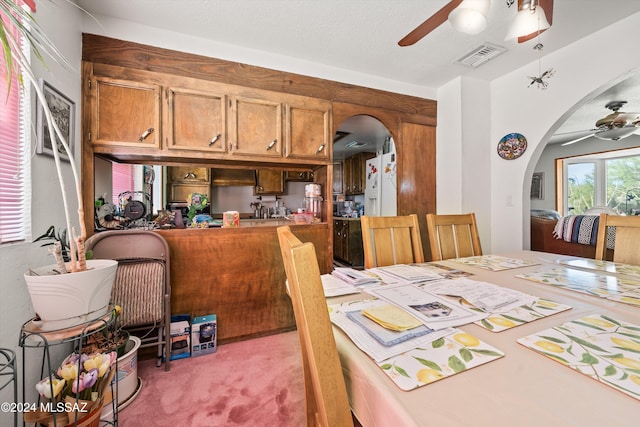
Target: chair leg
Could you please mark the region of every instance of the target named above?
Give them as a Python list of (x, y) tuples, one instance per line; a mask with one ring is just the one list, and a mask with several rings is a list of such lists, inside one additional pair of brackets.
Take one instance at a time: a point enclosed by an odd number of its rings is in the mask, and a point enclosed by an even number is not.
[(157, 367), (160, 367), (162, 363), (162, 354), (163, 356), (162, 348), (163, 344), (162, 343), (163, 334), (163, 330), (162, 326), (158, 326), (158, 340), (157, 361)]

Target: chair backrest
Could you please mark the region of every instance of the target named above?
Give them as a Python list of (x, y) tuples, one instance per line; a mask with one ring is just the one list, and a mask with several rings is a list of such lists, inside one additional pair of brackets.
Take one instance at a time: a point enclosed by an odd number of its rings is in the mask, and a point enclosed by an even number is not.
[(168, 244), (162, 236), (151, 231), (143, 230), (115, 230), (96, 233), (87, 240), (85, 249), (93, 251), (93, 259), (115, 259), (119, 262), (115, 281), (112, 292), (112, 302), (121, 305), (123, 309), (122, 317), (120, 321), (123, 327), (136, 326), (162, 322), (171, 313), (166, 313), (165, 302), (166, 296), (170, 294), (170, 265)]
[(306, 397), (307, 425), (328, 427), (339, 426), (353, 426), (346, 388), (326, 303), (315, 248), (312, 243), (303, 243), (293, 234), (288, 226), (277, 228), (278, 236), (288, 284), (288, 292), (291, 297), (302, 353)]
[(426, 214), (427, 225), (432, 261), (456, 258), (482, 255), (482, 251), (474, 213), (458, 214), (444, 215)]
[(638, 242), (640, 242), (640, 217), (636, 216), (625, 216), (609, 215), (601, 212), (599, 220), (598, 233), (597, 237), (595, 259), (603, 260), (606, 259), (607, 240), (607, 227), (615, 227), (615, 242), (613, 256), (613, 261), (627, 264), (640, 265), (640, 250), (638, 250)]
[(361, 224), (364, 252), (365, 268), (379, 267), (397, 264), (407, 264), (424, 262), (424, 257), (417, 215), (412, 214), (405, 216), (386, 216), (379, 217), (361, 216)]

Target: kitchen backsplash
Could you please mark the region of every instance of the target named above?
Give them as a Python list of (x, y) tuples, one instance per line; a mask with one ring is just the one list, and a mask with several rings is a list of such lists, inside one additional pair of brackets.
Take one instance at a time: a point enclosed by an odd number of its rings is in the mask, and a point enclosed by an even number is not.
[[(258, 201), (258, 196), (253, 195), (253, 186), (213, 186), (211, 190), (211, 196), (212, 212), (217, 213), (228, 211), (237, 211), (241, 213), (250, 213), (253, 211), (249, 204)], [(304, 207), (304, 189), (306, 182), (287, 181), (285, 184), (285, 194), (276, 196), (280, 203), (295, 212), (299, 208)], [(263, 204), (270, 208), (274, 206), (273, 202)]]

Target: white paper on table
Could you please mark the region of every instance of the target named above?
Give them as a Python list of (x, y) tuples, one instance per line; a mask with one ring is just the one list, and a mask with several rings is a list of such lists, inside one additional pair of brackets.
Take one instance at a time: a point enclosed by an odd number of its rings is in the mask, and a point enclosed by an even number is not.
[(537, 297), (511, 289), (498, 286), (490, 283), (464, 278), (458, 278), (426, 284), (421, 285), (422, 289), (435, 294), (461, 297), (474, 306), (487, 312), (494, 313), (507, 312), (520, 306), (530, 304), (535, 301)]
[(331, 297), (352, 294), (358, 293), (361, 291), (352, 285), (349, 284), (330, 274), (323, 274), (321, 277), (325, 297)]
[(459, 326), (481, 320), (489, 315), (489, 313), (476, 312), (465, 307), (455, 301), (445, 299), (422, 288), (412, 284), (401, 284), (399, 285), (381, 287), (366, 290), (366, 292), (395, 305), (403, 309), (420, 320), (427, 326), (436, 330)]
[(331, 274), (344, 281), (352, 285), (357, 286), (362, 286), (379, 284), (380, 278), (375, 275), (371, 274), (367, 271), (357, 270), (351, 268), (341, 267), (336, 267)]
[(424, 347), (433, 341), (448, 335), (454, 331), (451, 329), (443, 329), (390, 346), (385, 346), (380, 343), (359, 325), (347, 317), (343, 310), (357, 310), (385, 303), (381, 301), (367, 300), (355, 302), (331, 305), (330, 316), (332, 322), (346, 333), (356, 346), (364, 352), (376, 362), (380, 362), (389, 358), (419, 347)]
[(435, 280), (440, 280), (443, 278), (439, 274), (417, 266), (399, 264), (395, 265), (382, 267), (378, 268), (387, 274), (409, 283), (418, 283)]
[(387, 273), (382, 268), (377, 267), (366, 270), (371, 274), (373, 274), (380, 278), (382, 286), (383, 285), (409, 284), (409, 282), (398, 277)]

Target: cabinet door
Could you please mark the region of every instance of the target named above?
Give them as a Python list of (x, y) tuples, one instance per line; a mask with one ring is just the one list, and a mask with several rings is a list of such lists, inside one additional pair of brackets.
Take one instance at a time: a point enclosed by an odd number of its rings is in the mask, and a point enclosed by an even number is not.
[(343, 237), (343, 233), (344, 229), (342, 220), (334, 220), (334, 241), (333, 239), (334, 245), (334, 257), (341, 259), (345, 258), (344, 246), (345, 240)]
[(343, 183), (344, 193), (348, 195), (353, 193), (353, 178), (352, 180), (353, 173), (352, 169), (353, 163), (353, 158), (346, 158), (343, 163)]
[(208, 184), (169, 184), (169, 202), (187, 202), (189, 194), (194, 193), (201, 193), (207, 195), (208, 198), (210, 198), (210, 188)]
[(340, 194), (344, 192), (343, 185), (343, 162), (333, 162), (333, 181), (332, 192), (335, 194)]
[(285, 171), (285, 181), (309, 182), (314, 182), (314, 172), (298, 171), (294, 171), (288, 170), (290, 171)]
[(256, 185), (254, 188), (254, 194), (257, 195), (280, 194), (284, 194), (284, 186), (283, 171), (276, 170), (258, 169), (256, 172)]
[(168, 112), (167, 137), (167, 145), (169, 149), (180, 149), (222, 153), (227, 152), (226, 131), (226, 96), (179, 88), (168, 88), (167, 93)]
[(348, 230), (347, 235), (348, 235), (347, 248), (344, 250), (348, 252), (348, 261), (354, 266), (360, 266), (364, 265), (364, 253), (362, 237), (361, 224), (359, 220), (349, 220), (351, 221), (346, 221)]
[(160, 148), (161, 134), (160, 104), (161, 98), (161, 86), (105, 77), (91, 76), (91, 132), (88, 139), (95, 145), (107, 145), (130, 146), (152, 148)]
[(230, 143), (230, 153), (234, 156), (245, 156), (278, 158), (282, 156), (282, 107), (280, 103), (267, 100), (238, 97), (231, 97), (231, 128), (229, 133)]
[(297, 158), (319, 160), (329, 160), (329, 155), (330, 139), (329, 135), (330, 121), (330, 103), (325, 101), (310, 98), (305, 100), (298, 105), (288, 104), (285, 123), (287, 131), (286, 139), (287, 143), (286, 156), (290, 158)]
[(203, 167), (179, 166), (181, 167), (167, 167), (168, 176), (170, 181), (176, 183), (210, 183), (210, 178), (209, 168)]

